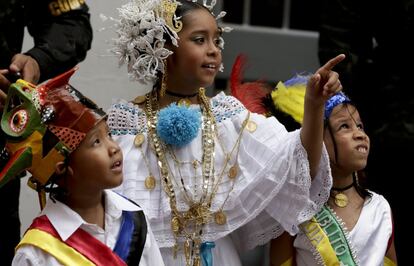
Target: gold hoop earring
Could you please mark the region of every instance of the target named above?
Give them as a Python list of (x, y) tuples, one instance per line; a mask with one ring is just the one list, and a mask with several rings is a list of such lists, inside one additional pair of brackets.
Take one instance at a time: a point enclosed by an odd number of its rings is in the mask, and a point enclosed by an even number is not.
[(165, 59), (164, 62), (164, 72), (162, 76), (162, 79), (160, 91), (160, 98), (164, 97), (166, 93), (167, 87), (168, 72), (167, 71), (167, 63)]

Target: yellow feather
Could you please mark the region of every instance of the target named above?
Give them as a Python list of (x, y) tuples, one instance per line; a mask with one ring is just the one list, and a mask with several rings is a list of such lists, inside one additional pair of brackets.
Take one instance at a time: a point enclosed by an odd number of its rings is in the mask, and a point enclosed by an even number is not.
[(276, 89), (271, 92), (271, 96), (273, 101), (276, 108), (289, 115), (293, 117), (298, 123), (302, 124), (304, 111), (304, 100), (306, 88), (306, 84), (302, 83), (303, 84), (296, 84), (292, 86), (286, 87), (283, 82), (279, 82), (276, 87)]

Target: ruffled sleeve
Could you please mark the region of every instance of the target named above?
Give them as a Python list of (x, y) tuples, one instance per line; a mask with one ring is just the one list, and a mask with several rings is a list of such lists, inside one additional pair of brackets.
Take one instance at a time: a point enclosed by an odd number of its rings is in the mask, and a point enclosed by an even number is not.
[[(253, 132), (246, 131), (243, 136), (238, 157), (238, 162), (240, 169), (240, 175), (228, 201), (226, 209), (230, 218), (229, 224), (244, 224), (234, 234), (242, 248), (250, 249), (256, 246), (261, 245), (278, 236), (285, 230), (292, 234), (296, 234), (299, 230), (298, 225), (312, 217), (328, 199), (332, 181), (330, 173), (329, 160), (327, 153), (324, 147), (317, 176), (311, 181), (306, 151), (301, 143), (299, 130), (292, 132), (287, 132), (284, 127), (274, 117), (268, 118), (252, 113), (250, 119), (257, 125), (257, 129)], [(219, 128), (222, 135), (232, 131), (238, 132), (246, 115), (247, 111), (242, 111), (231, 119), (223, 120)], [(233, 97), (227, 96), (222, 98), (223, 102), (234, 101)], [(232, 141), (226, 137), (226, 141)], [(232, 222), (231, 217), (235, 217)]]

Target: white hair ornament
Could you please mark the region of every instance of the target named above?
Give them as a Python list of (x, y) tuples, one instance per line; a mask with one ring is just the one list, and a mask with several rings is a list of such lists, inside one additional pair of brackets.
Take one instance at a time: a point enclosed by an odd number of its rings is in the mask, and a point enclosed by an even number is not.
[[(119, 66), (126, 64), (129, 78), (144, 84), (155, 84), (159, 77), (159, 72), (164, 73), (166, 68), (163, 61), (174, 52), (165, 47), (165, 36), (168, 36), (174, 46), (178, 46), (178, 37), (177, 33), (182, 29), (182, 21), (175, 14), (176, 9), (181, 3), (176, 0), (134, 0), (118, 8), (119, 15), (119, 19), (116, 19), (115, 27), (118, 37), (114, 39), (114, 46), (111, 50), (119, 59)], [(203, 0), (202, 4), (211, 12), (216, 4), (217, 0), (212, 0), (207, 4), (207, 0)], [(216, 20), (224, 17), (226, 13), (222, 11), (216, 16), (212, 13)], [(224, 40), (220, 36), (220, 48), (224, 49)], [(221, 31), (228, 32), (232, 29), (228, 27), (224, 27)], [(187, 1), (197, 2), (197, 0), (184, 0)]]

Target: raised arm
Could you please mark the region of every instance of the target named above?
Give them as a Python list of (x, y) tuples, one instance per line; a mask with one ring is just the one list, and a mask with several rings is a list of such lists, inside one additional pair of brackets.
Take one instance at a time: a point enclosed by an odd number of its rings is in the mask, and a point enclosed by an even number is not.
[(331, 70), (346, 57), (342, 54), (330, 60), (323, 66), (316, 71), (309, 80), (306, 89), (304, 109), (304, 115), (301, 133), (301, 140), (303, 145), (307, 152), (310, 167), (310, 171), (312, 179), (316, 175), (322, 151), (323, 137), (323, 123), (324, 107), (326, 100), (334, 94), (342, 89), (342, 86), (339, 80), (339, 75), (335, 71)]

